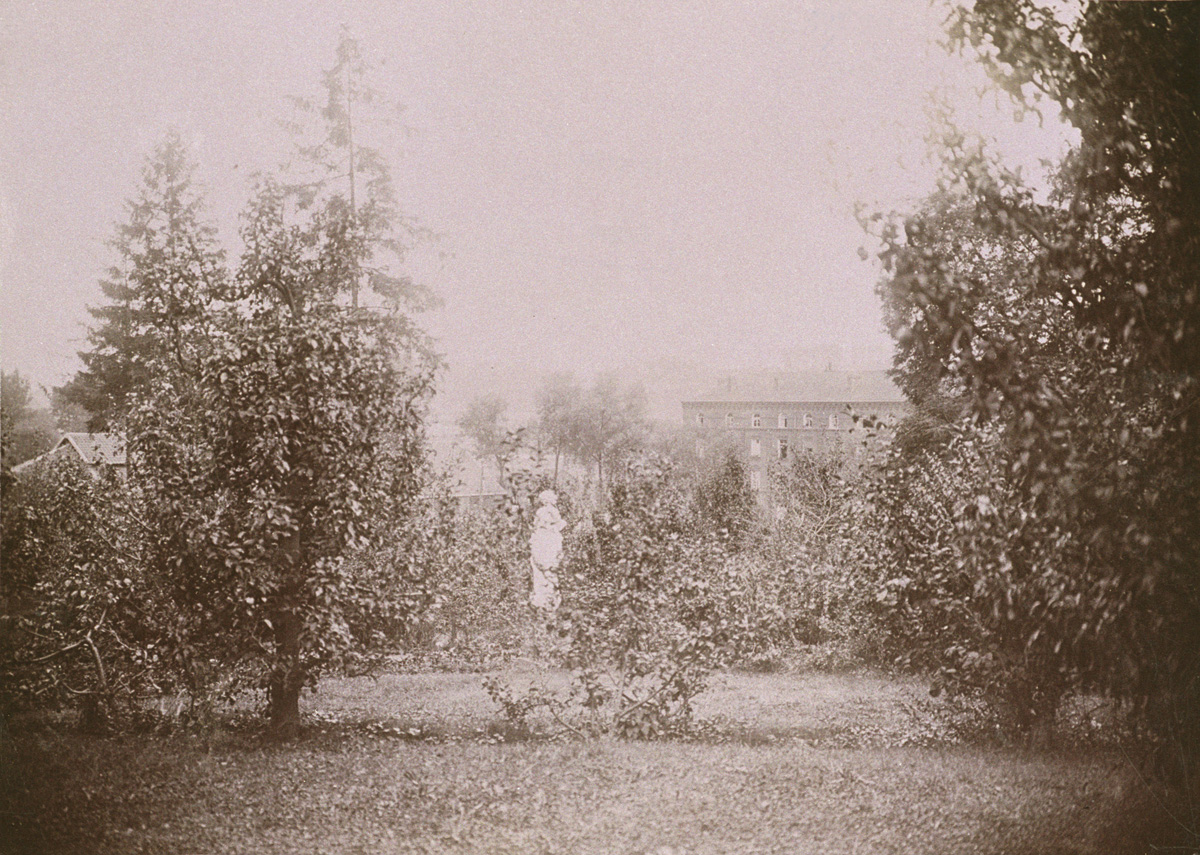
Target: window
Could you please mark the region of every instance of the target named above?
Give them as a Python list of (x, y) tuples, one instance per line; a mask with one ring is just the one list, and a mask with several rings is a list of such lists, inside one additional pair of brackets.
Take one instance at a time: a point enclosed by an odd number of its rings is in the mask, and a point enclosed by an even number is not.
[(812, 414), (806, 413), (803, 418), (803, 426), (806, 428), (813, 428), (813, 419)]
[(828, 424), (828, 428), (835, 431), (838, 427), (838, 413), (833, 413), (829, 415)]
[(788, 426), (788, 416), (783, 413), (779, 413), (777, 420), (777, 427), (780, 429), (786, 429)]
[(786, 460), (788, 456), (788, 444), (787, 439), (781, 437), (778, 441), (778, 457), (782, 460)]
[(703, 413), (696, 413), (696, 421), (698, 426), (703, 427), (705, 423), (705, 418)]
[(752, 416), (752, 427), (757, 428), (761, 428), (762, 424), (762, 419), (760, 413), (754, 413)]
[(732, 427), (734, 424), (734, 413), (727, 413), (725, 417), (725, 421), (726, 427)]
[(750, 440), (750, 456), (753, 458), (761, 457), (761, 441), (756, 438)]
[(761, 489), (761, 473), (758, 471), (750, 471), (750, 486), (751, 490), (757, 491)]

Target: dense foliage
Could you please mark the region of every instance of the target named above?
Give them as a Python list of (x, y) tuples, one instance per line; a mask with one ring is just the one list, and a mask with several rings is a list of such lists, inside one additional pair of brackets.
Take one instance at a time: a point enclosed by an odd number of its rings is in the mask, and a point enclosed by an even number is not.
[(270, 691), (273, 718), (281, 724), (298, 715), (298, 693), (326, 668), (346, 665), (346, 656), (369, 640), (374, 629), (398, 620), (396, 598), (385, 596), (395, 581), (352, 556), (400, 526), (417, 489), (417, 410), (428, 379), (397, 368), (401, 351), (385, 317), (350, 317), (336, 306), (326, 312), (308, 311), (301, 317), (273, 310), (243, 318), (227, 314), (221, 334), (184, 378), (165, 377), (130, 419), (131, 476), (146, 494), (152, 563), (167, 569), (182, 620), (174, 643), (205, 651), (196, 658), (221, 663), (223, 673), (248, 665)]
[(160, 642), (172, 612), (160, 584), (148, 570), (134, 497), (119, 476), (95, 476), (76, 461), (64, 458), (41, 463), (15, 481), (0, 508), (3, 562), (0, 575), (4, 617), (0, 629), (0, 683), (5, 714), (32, 706), (40, 708), (77, 707), (84, 729), (98, 729), (131, 712), (139, 694), (174, 689), (174, 671)]
[(898, 378), (917, 406), (882, 494), (891, 577), (885, 597), (911, 655), (937, 667), (949, 686), (982, 686), (1007, 697), (1019, 726), (1050, 714), (1064, 689), (1095, 687), (1131, 700), (1179, 764), (1190, 765), (1200, 721), (1200, 593), (1195, 509), (1200, 505), (1200, 423), (1195, 416), (1200, 389), (1200, 11), (1196, 4), (1090, 3), (1050, 9), (1033, 2), (980, 2), (954, 11), (948, 24), (951, 46), (972, 50), (1021, 108), (1059, 114), (1079, 132), (1079, 143), (1059, 168), (1049, 195), (1039, 195), (980, 145), (951, 129), (945, 137), (943, 186), (920, 212), (884, 227), (885, 298), (898, 347)]
[[(144, 632), (180, 688), (196, 703), (251, 687), (266, 690), (273, 727), (285, 734), (298, 726), (300, 692), (325, 671), (361, 669), (375, 653), (403, 642), (434, 595), (425, 573), (444, 536), (434, 500), (424, 495), (421, 424), (435, 366), (425, 340), (407, 313), (419, 300), (420, 292), (395, 271), (404, 247), (386, 168), (370, 149), (357, 147), (349, 132), (351, 104), (367, 98), (356, 45), (343, 36), (335, 68), (328, 74), (319, 140), (300, 149), (303, 177), (259, 176), (243, 219), (241, 264), (228, 271), (191, 182), (192, 166), (178, 136), (170, 136), (150, 157), (141, 190), (115, 243), (120, 262), (104, 291), (114, 302), (100, 311), (83, 372), (60, 394), (89, 408), (96, 421), (124, 432), (128, 444), (129, 498), (119, 509), (80, 478), (49, 488), (19, 508), (29, 519), (5, 518), (6, 554), (20, 555), (26, 590), (47, 592), (29, 608), (67, 609), (60, 634), (14, 654), (19, 662), (48, 661), (95, 646), (102, 629), (126, 642), (117, 620), (127, 610), (149, 609), (156, 622)], [(72, 590), (87, 590), (87, 609), (62, 593), (62, 573), (82, 574)], [(98, 651), (98, 693), (116, 691), (113, 668)], [(107, 522), (77, 538), (70, 512)], [(336, 166), (348, 153), (350, 173)], [(111, 547), (93, 555), (98, 538)]]

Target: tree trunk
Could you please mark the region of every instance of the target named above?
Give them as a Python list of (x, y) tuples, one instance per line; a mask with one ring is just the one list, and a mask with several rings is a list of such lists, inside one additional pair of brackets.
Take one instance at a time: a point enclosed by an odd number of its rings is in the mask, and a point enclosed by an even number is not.
[(300, 622), (298, 616), (289, 611), (278, 616), (275, 631), (278, 655), (270, 680), (268, 695), (270, 729), (275, 738), (291, 739), (298, 735), (300, 730), (299, 698), (306, 678), (300, 660)]
[[(286, 581), (278, 596), (274, 616), (275, 650), (268, 690), (269, 727), (273, 736), (285, 740), (295, 738), (301, 730), (299, 699), (307, 677), (301, 654), (301, 636), (303, 623), (297, 602), (306, 563), (301, 534), (302, 523), (282, 540), (278, 557), (278, 576)], [(295, 460), (292, 464), (292, 477), (287, 488), (290, 507), (301, 510), (305, 505), (305, 495), (310, 486), (307, 479), (298, 474), (302, 469)]]

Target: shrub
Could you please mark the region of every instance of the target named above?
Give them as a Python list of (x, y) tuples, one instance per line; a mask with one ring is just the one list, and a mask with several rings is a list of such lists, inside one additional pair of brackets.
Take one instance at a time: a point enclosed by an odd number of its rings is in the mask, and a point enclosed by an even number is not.
[(1083, 684), (1088, 669), (1087, 650), (1077, 646), (1095, 617), (1087, 597), (1098, 592), (1089, 579), (1086, 551), (1074, 536), (1037, 513), (1005, 477), (1002, 449), (974, 434), (954, 441), (944, 453), (893, 466), (875, 494), (886, 535), (879, 561), (889, 571), (877, 598), (903, 664), (934, 671), (934, 692), (981, 692), (1001, 713), (1007, 728), (1025, 735), (1051, 722), (1066, 691)]
[(741, 545), (750, 541), (756, 521), (757, 513), (754, 497), (749, 487), (749, 471), (733, 449), (729, 448), (718, 459), (717, 464), (702, 472), (695, 489), (694, 504), (698, 525), (712, 532), (725, 532), (735, 545)]
[(871, 554), (874, 532), (867, 518), (868, 469), (850, 466), (842, 455), (798, 454), (772, 472), (772, 494), (781, 513), (760, 546), (763, 568), (756, 584), (763, 590), (760, 599), (774, 603), (779, 617), (773, 626), (773, 642), (785, 646), (836, 645), (842, 658), (853, 650), (866, 661), (873, 660), (879, 634), (874, 617), (874, 599), (878, 582), (878, 569), (862, 557)]
[(745, 575), (733, 560), (729, 537), (698, 529), (689, 496), (671, 476), (671, 465), (653, 455), (632, 461), (620, 482), (610, 486), (607, 504), (569, 534), (560, 575), (564, 602), (549, 626), (564, 642), (563, 660), (571, 672), (571, 689), (564, 697), (537, 687), (520, 697), (493, 681), (486, 684), (495, 699), (511, 713), (524, 718), (536, 709), (546, 709), (564, 726), (579, 732), (608, 732), (647, 739), (681, 731), (692, 722), (692, 699), (704, 688), (712, 670), (729, 661), (754, 630), (750, 613), (743, 608), (746, 601)]
[(141, 526), (132, 494), (116, 475), (98, 479), (76, 462), (58, 458), (25, 473), (4, 493), (1, 581), (4, 620), (0, 635), (0, 670), (4, 709), (77, 710), (86, 729), (96, 730), (119, 725), (134, 710), (140, 694), (173, 688), (172, 670), (158, 641), (173, 618), (169, 603), (146, 570)]
[(485, 661), (502, 656), (518, 648), (527, 627), (528, 535), (521, 519), (497, 509), (460, 509), (453, 514), (450, 535), (441, 554), (431, 557), (436, 574), (437, 601), (429, 616), (431, 628), (441, 637), (452, 654), (471, 661)]

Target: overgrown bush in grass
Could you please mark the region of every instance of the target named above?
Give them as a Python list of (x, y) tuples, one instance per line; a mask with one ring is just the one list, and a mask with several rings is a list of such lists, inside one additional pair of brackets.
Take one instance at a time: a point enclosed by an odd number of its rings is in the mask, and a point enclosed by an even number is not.
[(139, 696), (174, 688), (176, 668), (158, 642), (173, 619), (169, 602), (145, 567), (142, 534), (130, 490), (113, 474), (99, 479), (72, 460), (58, 458), (25, 472), (4, 492), (0, 589), (3, 593), (3, 623), (0, 629), (0, 680), (4, 709), (78, 710), (82, 727), (91, 731), (117, 726), (135, 710)]
[(459, 509), (453, 517), (453, 531), (444, 552), (435, 558), (437, 569), (437, 601), (429, 616), (429, 626), (439, 643), (452, 657), (467, 664), (503, 658), (521, 647), (524, 631), (528, 628), (527, 595), (528, 534), (519, 520), (496, 509)]
[(563, 696), (541, 688), (518, 694), (492, 680), (486, 687), (507, 713), (522, 719), (539, 709), (548, 711), (563, 726), (579, 732), (608, 732), (640, 738), (652, 738), (685, 730), (692, 720), (692, 699), (703, 690), (713, 670), (729, 661), (756, 631), (756, 614), (747, 607), (746, 574), (739, 569), (727, 534), (710, 532), (697, 525), (691, 499), (661, 457), (649, 455), (629, 463), (622, 479), (610, 486), (607, 504), (573, 529), (566, 540), (561, 577), (563, 603), (548, 625), (562, 641), (561, 659), (571, 672), (571, 690)]
[(877, 570), (860, 558), (871, 551), (872, 530), (866, 520), (865, 490), (868, 478), (863, 467), (850, 465), (844, 455), (799, 453), (771, 469), (771, 492), (776, 513), (773, 521), (756, 540), (747, 558), (747, 580), (751, 601), (759, 611), (755, 641), (757, 658), (766, 650), (788, 651), (820, 645), (840, 651), (829, 661), (869, 663), (877, 657), (878, 637), (873, 605), (877, 586)]
[(878, 558), (889, 571), (877, 599), (902, 664), (934, 672), (933, 692), (977, 693), (992, 703), (1009, 732), (1026, 735), (1049, 728), (1067, 691), (1086, 687), (1100, 649), (1087, 642), (1089, 625), (1103, 620), (1102, 585), (1090, 570), (1087, 551), (1072, 531), (1060, 528), (1055, 520), (1037, 513), (1004, 476), (1003, 454), (994, 439), (970, 433), (955, 440), (940, 454), (927, 454), (915, 460), (898, 460), (881, 482), (875, 496), (887, 534)]

